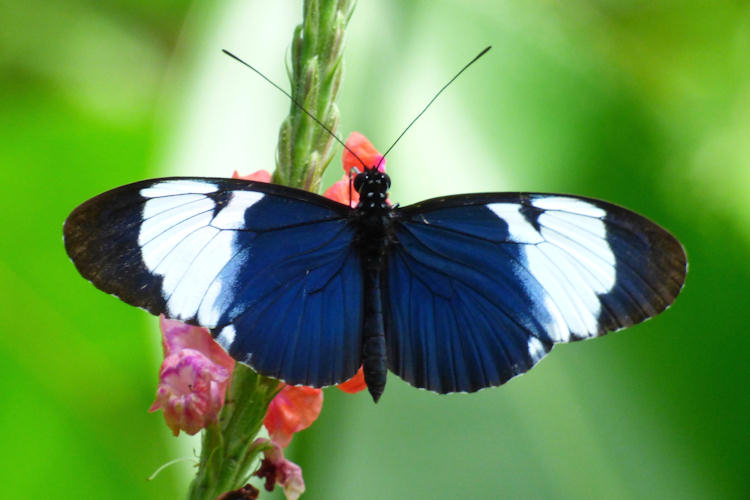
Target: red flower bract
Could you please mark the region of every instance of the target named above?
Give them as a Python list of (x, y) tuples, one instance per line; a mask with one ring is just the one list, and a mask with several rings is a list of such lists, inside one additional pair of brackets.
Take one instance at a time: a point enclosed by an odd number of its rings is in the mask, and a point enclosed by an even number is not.
[(350, 134), (346, 141), (347, 148), (342, 153), (342, 163), (345, 173), (349, 174), (351, 169), (354, 168), (360, 172), (366, 167), (377, 167), (379, 171), (385, 172), (385, 159), (367, 138), (362, 134), (355, 131)]
[(285, 385), (271, 402), (264, 420), (264, 424), (273, 442), (283, 447), (288, 446), (294, 433), (309, 427), (319, 416), (323, 401), (322, 390), (311, 387)]
[(269, 171), (263, 170), (259, 170), (245, 176), (241, 176), (236, 170), (233, 173), (232, 178), (261, 182), (270, 183), (271, 181), (271, 175)]
[(378, 171), (385, 172), (385, 159), (366, 137), (358, 132), (352, 132), (346, 142), (347, 149), (342, 152), (342, 166), (345, 172), (342, 178), (324, 192), (324, 196), (355, 208), (359, 201), (359, 193), (352, 188), (353, 179), (357, 172), (362, 172), (365, 166), (370, 167), (378, 166)]
[(346, 393), (353, 394), (365, 390), (367, 387), (364, 378), (363, 368), (360, 365), (360, 367), (356, 374), (350, 379), (342, 383), (337, 385), (337, 388)]
[(343, 204), (350, 205), (353, 209), (359, 203), (359, 193), (355, 191), (351, 185), (351, 182), (348, 175), (344, 174), (344, 176), (325, 191), (323, 195), (328, 198)]

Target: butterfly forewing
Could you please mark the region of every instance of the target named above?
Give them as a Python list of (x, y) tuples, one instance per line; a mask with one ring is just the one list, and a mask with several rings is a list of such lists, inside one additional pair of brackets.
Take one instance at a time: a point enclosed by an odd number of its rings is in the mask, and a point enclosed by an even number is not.
[(139, 182), (104, 193), (78, 207), (66, 221), (64, 230), (66, 249), (81, 274), (99, 288), (147, 311), (211, 328), (217, 339), (237, 360), (244, 361), (263, 374), (297, 384), (325, 386), (350, 378), (360, 366), (362, 294), (359, 258), (353, 248), (354, 231), (348, 223), (350, 208), (300, 190), (236, 179), (168, 178)]
[(686, 269), (685, 252), (675, 238), (654, 223), (630, 211), (602, 201), (572, 196), (519, 193), (497, 193), (454, 196), (436, 199), (395, 210), (394, 239), (385, 274), (386, 332), (389, 368), (411, 384), (440, 393), (472, 391), (502, 383), (534, 366), (556, 343), (592, 337), (637, 323), (662, 311), (674, 301), (684, 281)]

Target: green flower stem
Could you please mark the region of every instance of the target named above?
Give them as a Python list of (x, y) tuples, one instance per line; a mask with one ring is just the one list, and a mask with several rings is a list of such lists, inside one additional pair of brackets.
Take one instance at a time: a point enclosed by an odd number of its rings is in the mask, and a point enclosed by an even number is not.
[(199, 470), (189, 490), (188, 500), (214, 500), (221, 494), (244, 486), (252, 473), (250, 468), (261, 448), (253, 445), (256, 436), (260, 430), (268, 406), (279, 389), (279, 381), (259, 375), (245, 365), (237, 362), (233, 375), (232, 381), (228, 390), (226, 403), (219, 416), (218, 422), (205, 428), (203, 432)]
[[(238, 489), (245, 485), (252, 473), (252, 466), (263, 447), (253, 444), (262, 424), (270, 402), (279, 390), (279, 382), (259, 375), (245, 365), (236, 363), (225, 404), (216, 423), (204, 429), (198, 473), (190, 486), (188, 500), (214, 500), (223, 493)], [(304, 0), (304, 22), (295, 28), (292, 46), (292, 66), (290, 75), (293, 98), (335, 133), (340, 113), (334, 102), (338, 93), (343, 67), (342, 58), (343, 36), (354, 7), (355, 0)], [(280, 127), (277, 155), (277, 167), (272, 177), (273, 182), (312, 191), (319, 191), (321, 174), (332, 159), (334, 138), (292, 102), (289, 114)]]
[[(339, 119), (339, 112), (335, 103), (341, 80), (343, 68), (342, 58), (344, 32), (354, 8), (355, 0), (304, 0), (304, 22), (296, 27), (292, 44), (291, 69), (290, 79), (293, 99), (335, 133)], [(276, 167), (272, 182), (315, 192), (319, 192), (321, 175), (333, 157), (334, 138), (296, 105), (291, 102), (289, 115), (282, 124), (279, 133)]]

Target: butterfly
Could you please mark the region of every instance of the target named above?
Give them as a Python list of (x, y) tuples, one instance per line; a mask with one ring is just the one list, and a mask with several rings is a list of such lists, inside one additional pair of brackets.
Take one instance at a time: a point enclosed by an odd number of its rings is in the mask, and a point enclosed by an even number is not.
[(670, 233), (641, 215), (605, 201), (571, 195), (531, 193), (482, 193), (439, 197), (401, 208), (386, 202), (390, 178), (374, 166), (357, 173), (353, 184), (361, 199), (354, 208), (299, 189), (238, 179), (179, 177), (146, 180), (119, 187), (88, 200), (74, 210), (64, 223), (64, 246), (80, 274), (102, 290), (151, 313), (206, 327), (231, 356), (262, 374), (293, 384), (322, 387), (346, 381), (363, 365), (367, 386), (375, 402), (383, 394), (388, 369), (412, 385), (439, 393), (468, 392), (499, 385), (533, 367), (555, 344), (594, 337), (644, 321), (670, 307), (684, 284), (687, 262), (683, 246)]

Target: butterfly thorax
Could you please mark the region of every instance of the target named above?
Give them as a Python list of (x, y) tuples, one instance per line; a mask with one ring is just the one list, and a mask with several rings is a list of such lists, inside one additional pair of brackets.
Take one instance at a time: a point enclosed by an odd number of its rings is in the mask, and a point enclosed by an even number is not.
[(383, 258), (386, 253), (392, 226), (390, 217), (391, 209), (387, 202), (387, 195), (390, 184), (390, 179), (388, 175), (373, 168), (357, 175), (354, 181), (354, 186), (360, 195), (360, 200), (355, 210), (355, 218), (357, 226), (357, 234), (358, 248), (365, 268), (376, 270), (382, 268)]
[(387, 372), (386, 347), (382, 303), (381, 278), (392, 233), (391, 209), (387, 202), (387, 193), (390, 186), (390, 177), (373, 167), (357, 175), (353, 185), (360, 195), (360, 201), (355, 210), (353, 220), (356, 225), (356, 246), (361, 260), (364, 279), (364, 304), (362, 357), (365, 380), (372, 396), (376, 402), (384, 390)]

